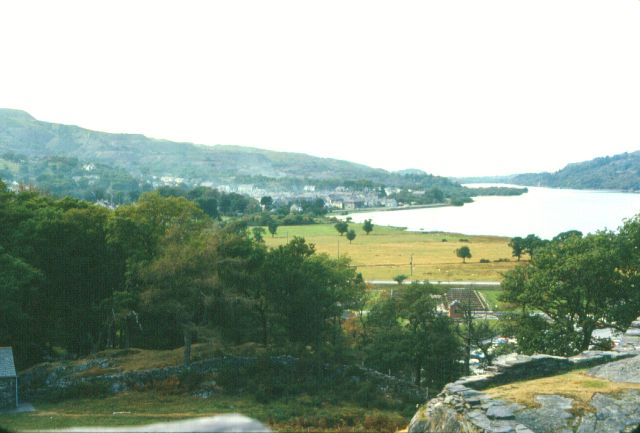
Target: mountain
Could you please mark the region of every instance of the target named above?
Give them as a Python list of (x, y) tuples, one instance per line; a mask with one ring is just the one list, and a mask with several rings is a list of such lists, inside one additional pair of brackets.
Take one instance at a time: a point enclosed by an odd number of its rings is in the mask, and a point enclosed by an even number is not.
[(226, 181), (239, 176), (263, 176), (271, 178), (282, 178), (290, 176), (303, 178), (326, 179), (330, 178), (380, 180), (387, 178), (391, 173), (359, 164), (327, 158), (319, 158), (297, 153), (276, 152), (246, 147), (217, 145), (209, 146), (153, 139), (137, 134), (116, 134), (92, 131), (75, 126), (57, 124), (38, 121), (26, 112), (8, 109), (0, 109), (0, 153), (14, 153), (28, 158), (57, 157), (70, 157), (86, 162), (99, 163), (121, 168), (135, 176), (145, 175), (168, 176), (207, 181)]
[(393, 172), (335, 159), (315, 157), (299, 153), (277, 152), (247, 147), (220, 145), (211, 146), (154, 139), (138, 134), (118, 134), (99, 132), (73, 126), (40, 121), (23, 111), (0, 108), (0, 178), (18, 185), (32, 185), (58, 196), (70, 195), (91, 200), (101, 200), (107, 198), (118, 203), (135, 199), (140, 193), (162, 185), (175, 185), (193, 187), (198, 185), (236, 187), (249, 184), (264, 191), (275, 192), (302, 192), (305, 186), (311, 184), (326, 192), (342, 187), (352, 191), (375, 190), (382, 194), (382, 187), (393, 187), (404, 197), (401, 202), (420, 204), (449, 202), (459, 204), (470, 201), (474, 195), (523, 193), (527, 190), (470, 190), (447, 178), (431, 175), (416, 169)]
[(510, 177), (508, 182), (523, 185), (536, 185), (552, 187), (583, 189), (609, 189), (635, 191), (640, 191), (640, 150), (630, 153), (625, 153), (612, 156), (600, 157), (589, 161), (570, 164), (558, 171), (553, 173), (546, 172), (521, 174)]

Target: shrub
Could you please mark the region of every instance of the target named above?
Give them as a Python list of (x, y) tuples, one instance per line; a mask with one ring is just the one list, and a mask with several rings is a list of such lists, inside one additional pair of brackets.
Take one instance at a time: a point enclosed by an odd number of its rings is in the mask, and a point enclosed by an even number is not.
[(592, 340), (592, 350), (598, 350), (609, 351), (613, 349), (614, 345), (613, 341), (609, 338), (597, 338), (597, 337)]
[(481, 258), (479, 262), (482, 263), (489, 263), (492, 262), (488, 259)]
[(85, 381), (71, 385), (66, 388), (61, 388), (56, 390), (49, 395), (47, 400), (54, 401), (54, 402), (69, 399), (96, 398), (103, 398), (110, 394), (110, 385), (105, 382), (83, 382)]
[(395, 416), (393, 417), (386, 414), (375, 414), (375, 413), (366, 416), (363, 423), (363, 426), (366, 431), (385, 432), (391, 433), (395, 432), (404, 426), (407, 422), (400, 416)]
[(191, 370), (186, 370), (179, 374), (178, 378), (179, 384), (181, 388), (187, 391), (192, 391), (195, 389), (204, 381), (205, 375)]

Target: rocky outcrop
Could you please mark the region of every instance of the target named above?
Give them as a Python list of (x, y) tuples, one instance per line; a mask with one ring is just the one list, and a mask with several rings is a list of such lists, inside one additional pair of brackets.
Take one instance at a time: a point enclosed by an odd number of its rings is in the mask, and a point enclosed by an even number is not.
[(640, 317), (632, 322), (631, 325), (622, 337), (620, 346), (622, 350), (640, 350)]
[(484, 375), (464, 377), (446, 386), (440, 394), (419, 409), (412, 419), (408, 429), (409, 433), (541, 433), (545, 432), (578, 433), (594, 433), (635, 432), (640, 431), (640, 390), (628, 389), (613, 394), (595, 393), (586, 406), (583, 401), (578, 410), (573, 399), (562, 395), (536, 395), (534, 405), (527, 406), (491, 397), (483, 391), (488, 388), (510, 383), (556, 375), (575, 369), (591, 367), (588, 374), (615, 382), (640, 383), (640, 317), (625, 334), (619, 349), (611, 352), (588, 351), (569, 358), (541, 355), (528, 356), (513, 354), (498, 358), (494, 363), (494, 370)]
[[(544, 433), (560, 432), (567, 433), (596, 433), (631, 432), (640, 425), (640, 390), (629, 390), (613, 395), (595, 394), (587, 409), (578, 414), (574, 410), (574, 400), (560, 395), (539, 395), (535, 397), (536, 407), (529, 407), (519, 404), (493, 398), (482, 392), (457, 383), (446, 385), (442, 393), (420, 408), (413, 418), (408, 429), (409, 433)], [(629, 360), (619, 361), (623, 363), (632, 361), (636, 364), (639, 357)]]

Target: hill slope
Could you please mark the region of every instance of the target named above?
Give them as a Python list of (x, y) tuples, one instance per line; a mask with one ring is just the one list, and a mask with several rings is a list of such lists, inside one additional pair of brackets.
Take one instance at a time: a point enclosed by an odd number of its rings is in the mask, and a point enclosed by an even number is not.
[(584, 189), (601, 189), (640, 190), (640, 151), (597, 158), (589, 161), (569, 164), (564, 168), (554, 173), (538, 173), (520, 174), (510, 178), (508, 182), (525, 185), (537, 185), (553, 187)]
[(295, 177), (321, 179), (339, 178), (344, 179), (365, 179), (373, 181), (383, 181), (393, 175), (387, 171), (349, 162), (294, 153), (277, 152), (245, 147), (220, 145), (208, 146), (153, 139), (138, 134), (115, 134), (92, 131), (75, 126), (57, 124), (38, 121), (26, 112), (8, 109), (0, 109), (0, 154), (11, 152), (31, 158), (59, 156), (75, 158), (85, 162), (100, 163), (125, 169), (134, 176), (144, 175), (171, 176), (203, 180), (222, 180), (238, 176), (263, 176), (272, 178)]

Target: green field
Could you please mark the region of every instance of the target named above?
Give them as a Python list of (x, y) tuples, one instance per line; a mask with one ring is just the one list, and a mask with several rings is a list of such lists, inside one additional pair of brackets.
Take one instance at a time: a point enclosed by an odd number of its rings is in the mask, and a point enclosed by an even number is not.
[(102, 426), (109, 427), (137, 425), (232, 413), (240, 413), (258, 420), (266, 424), (275, 431), (343, 432), (362, 431), (387, 431), (392, 432), (408, 423), (409, 415), (403, 416), (394, 411), (385, 411), (344, 404), (338, 404), (307, 396), (300, 396), (294, 399), (282, 400), (261, 404), (249, 397), (239, 397), (223, 395), (215, 395), (206, 399), (186, 394), (173, 394), (154, 391), (128, 392), (105, 398), (76, 399), (55, 403), (47, 403), (35, 404), (37, 412), (17, 414), (0, 414), (0, 425), (4, 428), (16, 431), (76, 427)]
[[(362, 229), (362, 225), (353, 223), (349, 226), (357, 232), (357, 238), (350, 244), (345, 236), (340, 236), (331, 224), (279, 227), (275, 237), (266, 234), (265, 240), (268, 246), (282, 245), (295, 236), (304, 237), (307, 241), (315, 244), (318, 252), (323, 252), (335, 257), (345, 255), (350, 257), (353, 263), (366, 280), (389, 280), (399, 274), (411, 275), (410, 261), (413, 255), (413, 280), (456, 281), (498, 281), (502, 279), (501, 274), (515, 266), (516, 262), (511, 256), (511, 249), (508, 245), (509, 238), (493, 236), (474, 236), (446, 233), (428, 233), (408, 232), (400, 228), (376, 226), (371, 234), (366, 235)], [(464, 264), (453, 251), (463, 245), (469, 246), (473, 257)], [(490, 263), (480, 263), (480, 259), (490, 260)], [(495, 261), (500, 259), (508, 261)]]

